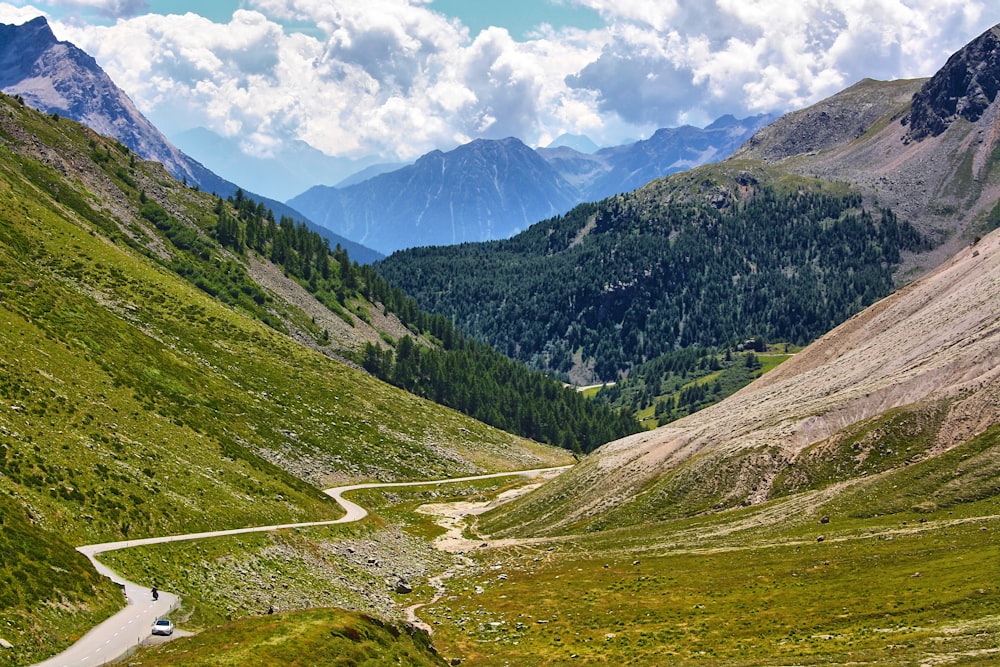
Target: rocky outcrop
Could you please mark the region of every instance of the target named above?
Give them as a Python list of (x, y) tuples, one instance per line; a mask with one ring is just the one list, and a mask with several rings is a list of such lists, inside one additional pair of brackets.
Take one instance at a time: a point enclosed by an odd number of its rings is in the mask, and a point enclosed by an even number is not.
[(196, 169), (182, 152), (168, 142), (149, 120), (142, 115), (124, 92), (116, 85), (91, 56), (70, 43), (57, 40), (44, 17), (39, 17), (20, 26), (0, 25), (0, 85), (5, 93), (22, 97), (29, 106), (47, 113), (56, 114), (81, 122), (101, 134), (115, 138), (142, 157), (160, 162), (175, 177), (193, 182), (200, 182)]
[(910, 97), (920, 84), (920, 81), (881, 82), (870, 79), (865, 79), (841, 92), (808, 108), (790, 113), (759, 131), (734, 153), (734, 157), (759, 159), (768, 162), (776, 162), (793, 156), (808, 155), (847, 144), (859, 138), (876, 125), (881, 119), (897, 110)]
[(906, 219), (936, 244), (930, 251), (905, 258), (898, 275), (909, 280), (948, 258), (975, 237), (992, 228), (991, 216), (998, 194), (995, 175), (997, 150), (1000, 145), (1000, 98), (1000, 25), (984, 33), (953, 55), (933, 78), (887, 81), (864, 80), (828, 99), (788, 115), (760, 131), (733, 156), (761, 160), (794, 174), (845, 183), (864, 195), (868, 201), (891, 208), (900, 218)]
[(960, 118), (972, 122), (978, 121), (995, 99), (1000, 88), (1000, 26), (995, 26), (949, 58), (945, 66), (914, 95), (911, 110), (903, 122), (909, 125), (908, 139), (919, 141), (925, 137), (941, 135), (955, 120)]

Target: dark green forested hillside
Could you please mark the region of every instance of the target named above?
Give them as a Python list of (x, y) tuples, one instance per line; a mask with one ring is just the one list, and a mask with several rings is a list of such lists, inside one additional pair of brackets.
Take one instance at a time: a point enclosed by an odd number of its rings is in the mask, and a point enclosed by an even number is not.
[(378, 272), (430, 310), (454, 319), (463, 332), (535, 367), (558, 373), (591, 368), (595, 379), (612, 380), (635, 365), (683, 347), (726, 345), (752, 337), (804, 344), (891, 291), (901, 252), (918, 249), (925, 243), (918, 232), (890, 210), (864, 207), (859, 195), (830, 191), (818, 182), (785, 189), (757, 184), (738, 203), (720, 208), (703, 202), (674, 203), (642, 191), (580, 206), (567, 214), (539, 223), (514, 238), (503, 241), (438, 248), (418, 248), (397, 253), (376, 265)]
[[(384, 335), (381, 345), (367, 343), (358, 362), (378, 378), (509, 432), (576, 451), (589, 451), (601, 444), (640, 430), (630, 413), (587, 401), (542, 373), (513, 362), (487, 345), (464, 338), (447, 318), (422, 312), (415, 301), (389, 285), (369, 267), (352, 263), (341, 247), (331, 250), (324, 238), (285, 217), (276, 222), (271, 211), (238, 193), (228, 203), (218, 200), (215, 210), (217, 221), (208, 230), (222, 244), (236, 253), (256, 252), (281, 267), (331, 310), (345, 316), (355, 300), (376, 304), (395, 314), (411, 333), (396, 340)], [(204, 261), (195, 232), (175, 221), (156, 203), (146, 202), (141, 213), (156, 224), (186, 254), (172, 262), (172, 268), (212, 295), (245, 308), (273, 326), (280, 327), (265, 307), (268, 296), (233, 262), (219, 270), (219, 264)], [(353, 311), (364, 317), (365, 313), (354, 305)], [(418, 339), (432, 344), (417, 344)]]

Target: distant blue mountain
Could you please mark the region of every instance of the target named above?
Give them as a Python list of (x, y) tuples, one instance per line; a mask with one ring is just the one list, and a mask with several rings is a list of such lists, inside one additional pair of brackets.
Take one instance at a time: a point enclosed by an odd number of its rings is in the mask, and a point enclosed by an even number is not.
[(758, 130), (775, 120), (777, 116), (765, 114), (738, 120), (731, 115), (723, 116), (705, 128), (697, 128), (689, 125), (657, 130), (650, 138), (619, 146), (600, 149), (590, 154), (582, 153), (567, 147), (538, 149), (539, 154), (552, 164), (561, 174), (580, 189), (580, 201), (597, 201), (612, 195), (634, 190), (655, 179), (728, 157)]
[(508, 237), (537, 221), (568, 210), (578, 201), (578, 191), (557, 173), (540, 155), (517, 139), (477, 140), (448, 152), (434, 151), (423, 156), (413, 164), (344, 188), (317, 186), (292, 199), (287, 203), (322, 225), (341, 235), (387, 254), (399, 249), (427, 245), (446, 245)]
[[(262, 193), (271, 198), (284, 201), (315, 185), (336, 183), (370, 167), (377, 162), (377, 158), (354, 159), (329, 156), (301, 141), (289, 142), (273, 155), (266, 157), (257, 157), (247, 154), (241, 149), (238, 138), (223, 137), (203, 127), (198, 127), (177, 134), (171, 138), (183, 151), (218, 173), (226, 174), (227, 178), (239, 183), (247, 189)], [(401, 165), (386, 166), (382, 171), (401, 167)]]
[(601, 148), (588, 137), (584, 135), (563, 134), (548, 144), (547, 148), (553, 149), (563, 147), (570, 148), (578, 152), (585, 154), (592, 154)]
[(660, 130), (648, 139), (621, 146), (600, 149), (588, 154), (565, 145), (533, 150), (517, 139), (477, 140), (446, 153), (435, 150), (411, 165), (357, 182), (361, 175), (340, 186), (317, 186), (288, 201), (289, 205), (331, 231), (387, 254), (414, 246), (445, 245), (507, 238), (538, 221), (565, 212), (583, 201), (596, 201), (621, 192), (634, 190), (654, 179), (726, 157), (774, 117), (763, 115), (740, 120), (726, 115), (704, 129), (688, 126)]
[(378, 163), (367, 167), (345, 178), (334, 186), (338, 188), (343, 188), (360, 183), (376, 176), (403, 168), (406, 165), (402, 163)]

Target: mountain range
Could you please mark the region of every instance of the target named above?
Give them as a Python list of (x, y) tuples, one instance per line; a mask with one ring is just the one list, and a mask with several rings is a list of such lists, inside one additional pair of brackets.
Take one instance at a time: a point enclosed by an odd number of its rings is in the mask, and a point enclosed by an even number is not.
[(576, 204), (631, 190), (656, 178), (726, 157), (773, 117), (763, 115), (739, 120), (727, 115), (703, 129), (689, 126), (659, 130), (648, 139), (587, 154), (566, 146), (533, 150), (518, 139), (477, 140), (446, 152), (434, 151), (421, 157), (414, 164), (341, 187), (315, 186), (287, 203), (329, 229), (387, 254), (400, 249), (421, 246), (439, 246), (507, 238), (542, 219), (565, 212)]
[[(605, 321), (615, 344), (652, 352), (657, 341), (638, 327), (654, 273), (678, 296), (678, 312), (660, 315), (683, 345), (697, 340), (702, 327), (730, 328), (735, 341), (751, 334), (719, 299), (727, 287), (749, 285), (733, 303), (747, 313), (778, 311), (793, 325), (850, 293), (855, 310), (775, 369), (720, 403), (661, 427), (608, 442), (550, 481), (527, 486), (494, 480), (356, 493), (375, 514), (362, 524), (279, 530), (110, 551), (104, 561), (136, 581), (178, 593), (185, 602), (170, 616), (190, 636), (142, 649), (129, 660), (149, 665), (339, 661), (406, 663), (404, 643), (424, 646), (419, 664), (991, 664), (998, 656), (1000, 447), (1000, 140), (995, 133), (1000, 25), (970, 43), (929, 80), (865, 82), (764, 127), (728, 160), (684, 171), (535, 224), (511, 239), (460, 247), (484, 265), (506, 252), (503, 280), (484, 283), (490, 290), (573, 257), (559, 273), (557, 316), (595, 289), (599, 297), (581, 320)], [(123, 605), (121, 593), (73, 548), (91, 542), (337, 517), (340, 510), (319, 489), (334, 483), (433, 478), (571, 463), (570, 453), (521, 438), (381, 381), (363, 368), (384, 365), (432, 395), (460, 379), (484, 415), (503, 410), (536, 427), (592, 429), (596, 413), (580, 409), (580, 395), (515, 371), (480, 343), (466, 345), (445, 317), (424, 312), (400, 290), (289, 218), (277, 223), (238, 191), (224, 199), (174, 179), (156, 162), (55, 112), (40, 113), (4, 94), (0, 104), (0, 665), (23, 666), (47, 658)], [(533, 334), (545, 355), (547, 337), (574, 330), (567, 361), (585, 367), (578, 324), (558, 319)], [(398, 254), (433, 256), (421, 278), (469, 272), (437, 249)], [(779, 294), (759, 288), (808, 278), (813, 272), (826, 280)], [(461, 296), (488, 311), (516, 305), (468, 291)], [(489, 380), (459, 360), (501, 368)], [(636, 262), (653, 243), (662, 265)]]
[[(759, 381), (721, 403), (659, 429), (610, 444), (494, 523), (545, 534), (595, 529), (763, 502), (810, 485), (822, 474), (828, 483), (932, 458), (987, 431), (995, 433), (1000, 419), (1000, 308), (995, 289), (1000, 271), (1000, 139), (995, 130), (1000, 110), (1000, 25), (971, 42), (929, 79), (884, 82), (865, 80), (824, 101), (789, 114), (760, 130), (729, 159), (656, 181), (638, 190), (542, 223), (508, 242), (398, 253), (380, 263), (389, 276), (430, 306), (456, 303), (432, 298), (447, 293), (433, 276), (442, 275), (482, 309), (457, 318), (466, 325), (533, 291), (542, 263), (592, 245), (595, 257), (619, 256), (622, 260), (594, 277), (596, 297), (578, 304), (584, 285), (570, 284), (570, 294), (551, 288), (565, 306), (541, 305), (532, 311), (544, 333), (535, 349), (549, 349), (562, 339), (567, 312), (584, 322), (597, 304), (611, 315), (602, 343), (622, 327), (621, 339), (654, 339), (684, 322), (708, 293), (717, 304), (727, 282), (738, 284), (767, 270), (763, 259), (750, 254), (756, 244), (783, 258), (794, 252), (778, 244), (780, 235), (806, 242), (806, 211), (783, 211), (773, 189), (791, 192), (791, 200), (821, 212), (822, 226), (829, 231), (838, 225), (838, 210), (809, 199), (810, 193), (850, 192), (855, 210), (871, 205), (904, 221), (929, 242), (900, 249), (899, 264), (880, 258), (901, 283), (915, 281), (853, 316)], [(684, 226), (722, 229), (714, 248), (738, 261), (712, 286), (699, 286), (691, 274), (668, 290), (643, 287), (661, 270), (669, 276), (708, 266), (685, 240)], [(696, 298), (652, 329), (638, 314), (612, 305), (624, 288), (624, 308), (663, 292), (693, 289)], [(743, 213), (765, 206), (775, 238), (760, 230), (743, 246), (735, 233), (701, 212), (701, 207)], [(911, 447), (885, 452), (877, 463), (871, 448), (879, 447), (881, 429), (902, 428), (913, 428)], [(808, 271), (822, 271), (821, 261), (850, 247), (851, 241), (822, 244)], [(627, 250), (632, 239), (647, 248), (659, 237), (669, 240), (642, 262)], [(728, 305), (694, 329), (729, 319), (738, 306)], [(656, 232), (673, 211), (680, 211), (678, 225)], [(520, 310), (512, 320), (529, 331), (528, 311)], [(775, 294), (769, 289), (754, 311), (765, 309)], [(803, 305), (788, 323), (798, 323), (809, 310)], [(784, 264), (784, 272), (800, 275), (808, 269)], [(619, 230), (609, 249), (601, 244), (610, 231)], [(873, 231), (885, 222), (872, 217), (864, 227)], [(792, 304), (798, 287), (777, 299)], [(808, 296), (815, 302), (841, 287)], [(902, 226), (889, 234), (898, 240), (906, 234)], [(734, 333), (750, 337), (758, 330), (736, 329)], [(992, 463), (987, 473), (995, 481), (999, 469)], [(473, 275), (470, 255), (483, 270)], [(831, 479), (830, 461), (841, 461)], [(500, 281), (490, 277), (504, 266)]]
[[(170, 142), (139, 111), (90, 56), (68, 42), (57, 41), (43, 16), (20, 26), (6, 25), (0, 31), (0, 90), (21, 97), (32, 107), (83, 122), (97, 131), (116, 138), (144, 158), (161, 162), (174, 177), (227, 198), (239, 189), (280, 215), (303, 221), (325, 237), (347, 249), (353, 259), (366, 264), (400, 248), (506, 238), (537, 221), (568, 210), (573, 205), (633, 189), (655, 178), (725, 157), (774, 117), (765, 115), (739, 120), (727, 115), (704, 129), (689, 126), (658, 130), (650, 139), (584, 154), (564, 145), (533, 151), (517, 139), (477, 140), (448, 152), (434, 151), (404, 167), (328, 157), (301, 142), (272, 157), (249, 158), (230, 141), (198, 128), (180, 136), (181, 141), (231, 177), (222, 178)], [(314, 183), (325, 177), (337, 185), (317, 185), (285, 202), (253, 193), (256, 186), (287, 193), (305, 179)]]
[[(813, 106), (791, 113), (760, 129), (727, 160), (686, 171), (542, 222), (503, 243), (414, 249), (398, 253), (377, 264), (381, 273), (428, 308), (455, 320), (466, 333), (486, 340), (511, 356), (581, 382), (621, 380), (631, 369), (676, 347), (728, 345), (752, 337), (801, 344), (933, 267), (1000, 223), (996, 184), (998, 160), (995, 120), (1000, 111), (993, 65), (1000, 50), (992, 30), (952, 57), (931, 79), (892, 81), (864, 80)], [(852, 232), (852, 217), (859, 212), (868, 221)], [(817, 202), (842, 202), (828, 210), (808, 202), (807, 195)]]

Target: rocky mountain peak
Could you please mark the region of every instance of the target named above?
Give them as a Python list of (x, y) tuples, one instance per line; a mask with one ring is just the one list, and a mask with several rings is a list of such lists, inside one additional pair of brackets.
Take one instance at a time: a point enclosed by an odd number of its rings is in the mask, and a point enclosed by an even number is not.
[[(0, 90), (7, 94), (20, 96), (27, 105), (44, 113), (55, 114), (80, 122), (103, 135), (115, 138), (142, 158), (160, 162), (175, 178), (198, 185), (203, 190), (225, 196), (235, 193), (239, 186), (220, 177), (173, 145), (136, 107), (128, 95), (117, 86), (94, 58), (70, 42), (58, 40), (43, 16), (20, 25), (0, 24)], [(353, 258), (368, 262), (378, 258), (379, 254), (323, 229), (324, 236), (348, 249)], [(302, 214), (279, 202), (248, 193), (254, 199), (273, 209), (277, 216), (287, 215), (295, 219), (304, 219)]]
[(1000, 88), (1000, 25), (996, 25), (950, 57), (943, 68), (934, 76), (914, 95), (911, 110), (903, 122), (909, 124), (908, 138), (917, 141), (929, 136), (936, 136), (944, 132), (952, 122), (960, 118), (973, 122), (977, 121), (995, 99)]
[(19, 26), (13, 25), (0, 24), (0, 45), (6, 47), (9, 42), (17, 42), (20, 46), (31, 45), (43, 48), (58, 42), (45, 17), (40, 16)]
[(101, 134), (114, 137), (143, 157), (159, 161), (176, 177), (194, 179), (194, 172), (183, 155), (142, 115), (124, 92), (120, 90), (92, 57), (71, 43), (57, 40), (45, 18), (40, 17), (21, 25), (0, 25), (0, 86), (6, 94), (20, 95), (28, 105), (46, 113), (55, 113), (82, 122)]
[(0, 24), (0, 86), (5, 87), (22, 79), (24, 73), (30, 69), (43, 53), (58, 43), (45, 18), (39, 17), (19, 26)]

